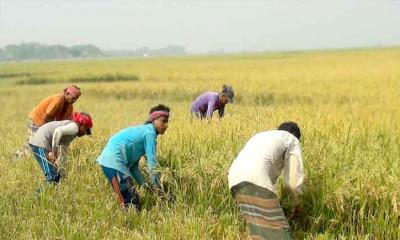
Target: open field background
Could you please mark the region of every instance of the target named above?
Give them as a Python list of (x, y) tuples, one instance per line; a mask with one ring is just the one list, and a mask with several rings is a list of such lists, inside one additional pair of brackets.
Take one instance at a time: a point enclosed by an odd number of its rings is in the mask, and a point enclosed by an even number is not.
[[(0, 64), (0, 239), (245, 239), (246, 229), (230, 196), (226, 177), (229, 166), (245, 142), (256, 132), (277, 127), (282, 121), (291, 120), (298, 122), (302, 130), (306, 177), (303, 200), (305, 205), (303, 216), (290, 221), (297, 239), (400, 239), (400, 113), (399, 109), (400, 83), (400, 49), (388, 49), (245, 55), (241, 56), (111, 60), (69, 61)], [(163, 102), (172, 108), (172, 117), (166, 134), (159, 137), (158, 148), (159, 161), (163, 168), (163, 181), (176, 201), (164, 201), (141, 189), (141, 194), (145, 208), (141, 213), (120, 211), (111, 189), (95, 161), (107, 140), (112, 134), (127, 126), (143, 123), (150, 107)], [(32, 156), (28, 156), (20, 161), (11, 161), (14, 151), (26, 140), (26, 115), (42, 98), (59, 91), (72, 82), (82, 87), (83, 94), (75, 105), (76, 110), (90, 112), (94, 118), (93, 136), (75, 140), (71, 146), (69, 158), (69, 176), (60, 186), (47, 188), (41, 196), (34, 195), (34, 189), (44, 178)], [(227, 106), (225, 119), (207, 122), (193, 121), (189, 113), (191, 101), (202, 91), (219, 90), (224, 83), (232, 85), (236, 92), (235, 103)], [(290, 204), (284, 197), (284, 207), (289, 208)]]

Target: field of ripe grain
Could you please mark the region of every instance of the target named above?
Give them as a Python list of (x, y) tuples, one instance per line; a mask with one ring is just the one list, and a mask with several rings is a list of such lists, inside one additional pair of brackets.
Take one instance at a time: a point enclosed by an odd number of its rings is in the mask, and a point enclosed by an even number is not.
[[(400, 113), (398, 104), (400, 93), (400, 48), (379, 49), (242, 55), (218, 57), (196, 57), (141, 59), (124, 59), (11, 63), (0, 64), (0, 239), (246, 239), (246, 227), (230, 195), (226, 177), (229, 166), (246, 141), (256, 132), (276, 128), (282, 121), (295, 120), (301, 128), (306, 177), (303, 196), (304, 210), (301, 216), (290, 221), (296, 239), (400, 239)], [(167, 200), (140, 189), (144, 210), (138, 213), (120, 211), (112, 191), (95, 161), (110, 136), (123, 128), (144, 122), (150, 107), (161, 102), (171, 107), (172, 115), (167, 132), (158, 138), (158, 159), (162, 167), (162, 181), (174, 199)], [(89, 112), (94, 118), (93, 136), (76, 139), (70, 147), (68, 176), (58, 187), (47, 187), (41, 195), (34, 194), (35, 187), (42, 183), (44, 177), (33, 157), (29, 156), (17, 161), (12, 160), (13, 153), (25, 142), (27, 113), (43, 98), (57, 92), (73, 82), (82, 88), (82, 96), (75, 105), (76, 110)], [(225, 119), (220, 120), (216, 118), (209, 122), (190, 119), (190, 104), (201, 91), (213, 90), (219, 91), (223, 83), (232, 85), (236, 94), (235, 103), (227, 106)], [(290, 203), (285, 195), (282, 199), (283, 207), (288, 210)]]

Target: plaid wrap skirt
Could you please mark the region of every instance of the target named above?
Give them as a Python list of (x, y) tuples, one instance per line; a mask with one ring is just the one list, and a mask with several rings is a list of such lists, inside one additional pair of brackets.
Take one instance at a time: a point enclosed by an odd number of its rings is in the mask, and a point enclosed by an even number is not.
[(231, 191), (240, 209), (241, 214), (245, 220), (252, 239), (284, 240), (293, 239), (288, 222), (276, 196), (273, 192), (267, 189), (248, 182), (242, 182), (232, 187)]

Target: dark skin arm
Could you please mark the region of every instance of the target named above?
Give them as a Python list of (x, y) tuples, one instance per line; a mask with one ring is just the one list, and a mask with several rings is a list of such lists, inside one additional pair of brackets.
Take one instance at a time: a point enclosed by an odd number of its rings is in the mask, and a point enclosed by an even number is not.
[(57, 161), (58, 155), (57, 151), (52, 151), (48, 153), (47, 157), (50, 162), (55, 163), (56, 159)]

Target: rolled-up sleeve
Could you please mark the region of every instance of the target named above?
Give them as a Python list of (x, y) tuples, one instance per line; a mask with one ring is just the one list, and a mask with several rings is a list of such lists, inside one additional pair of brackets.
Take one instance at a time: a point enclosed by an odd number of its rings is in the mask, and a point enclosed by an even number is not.
[(290, 145), (285, 156), (284, 173), (284, 178), (286, 185), (290, 188), (294, 195), (298, 195), (302, 194), (302, 187), (304, 179), (304, 170), (303, 161), (300, 143), (297, 141)]

